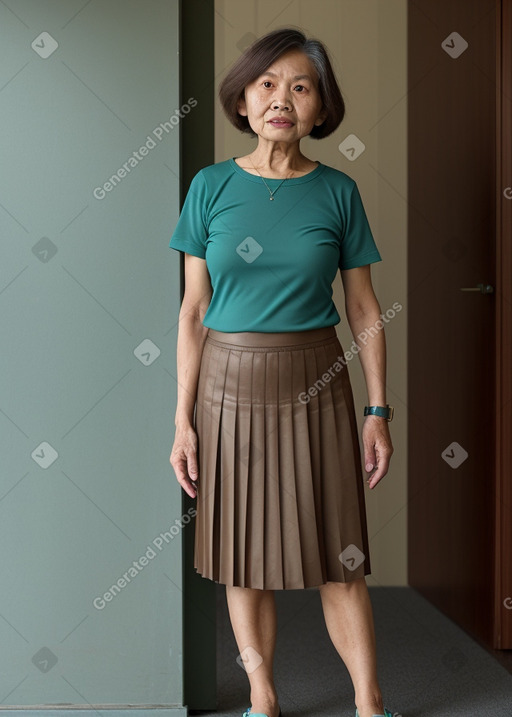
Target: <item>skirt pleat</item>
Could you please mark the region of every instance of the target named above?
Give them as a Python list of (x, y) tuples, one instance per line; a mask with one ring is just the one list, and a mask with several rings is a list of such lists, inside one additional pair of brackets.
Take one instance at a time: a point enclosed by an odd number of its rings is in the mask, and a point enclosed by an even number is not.
[[(331, 369), (344, 353), (333, 326), (323, 330), (277, 334), (226, 334), (210, 329), (204, 345), (198, 384), (195, 425), (197, 431), (199, 472), (195, 524), (194, 567), (201, 576), (225, 585), (265, 589), (301, 589), (333, 582), (347, 582), (371, 573), (368, 545), (364, 490), (358, 432), (351, 385), (346, 364), (338, 371)], [(331, 368), (329, 381), (324, 378)]]

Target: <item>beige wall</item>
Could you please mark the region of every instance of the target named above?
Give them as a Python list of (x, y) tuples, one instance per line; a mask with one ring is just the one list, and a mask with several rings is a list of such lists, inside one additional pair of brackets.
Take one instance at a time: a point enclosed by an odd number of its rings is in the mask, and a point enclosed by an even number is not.
[[(404, 307), (386, 326), (387, 360), (387, 402), (395, 406), (395, 417), (390, 426), (395, 450), (389, 472), (372, 492), (365, 487), (372, 568), (372, 574), (366, 578), (368, 585), (406, 585), (407, 529), (406, 432), (406, 368), (407, 364), (406, 347), (406, 225), (407, 221), (406, 128), (406, 0), (215, 0), (215, 24), (216, 42), (215, 71), (217, 86), (232, 63), (252, 40), (278, 27), (291, 26), (323, 41), (328, 48), (347, 107), (346, 117), (335, 133), (323, 140), (302, 139), (301, 148), (305, 155), (346, 172), (357, 182), (375, 239), (384, 260), (372, 266), (373, 284), (383, 313), (397, 301)], [(256, 147), (256, 140), (242, 134), (228, 123), (217, 100), (215, 122), (215, 162), (249, 153)], [(363, 422), (363, 406), (368, 402), (361, 363), (356, 357), (349, 364), (360, 430)], [(334, 299), (342, 320), (337, 329), (341, 345), (347, 350), (353, 339), (345, 317), (343, 287), (339, 272), (334, 284)], [(337, 149), (341, 141), (352, 132), (366, 145), (365, 151), (352, 163)]]

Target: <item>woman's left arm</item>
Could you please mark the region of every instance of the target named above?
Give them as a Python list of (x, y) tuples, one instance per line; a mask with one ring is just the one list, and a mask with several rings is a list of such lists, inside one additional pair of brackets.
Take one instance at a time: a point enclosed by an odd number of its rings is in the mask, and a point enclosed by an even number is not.
[[(369, 405), (386, 406), (386, 348), (384, 330), (375, 325), (381, 318), (381, 310), (371, 284), (370, 264), (340, 272), (344, 288), (346, 316), (355, 341), (360, 348), (359, 355), (366, 383)], [(370, 415), (365, 417), (362, 432), (364, 452), (364, 461), (366, 472), (370, 474), (367, 479), (370, 489), (374, 488), (381, 479), (387, 473), (393, 449), (387, 419), (377, 416)]]

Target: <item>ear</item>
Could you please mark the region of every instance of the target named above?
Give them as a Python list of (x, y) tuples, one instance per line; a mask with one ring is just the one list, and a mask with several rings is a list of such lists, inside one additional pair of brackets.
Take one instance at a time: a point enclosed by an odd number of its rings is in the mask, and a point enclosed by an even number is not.
[(246, 106), (245, 98), (241, 97), (237, 102), (237, 113), (243, 116), (247, 116), (248, 114)]
[(316, 126), (320, 125), (324, 122), (327, 117), (328, 113), (326, 109), (322, 110), (317, 118), (314, 123)]

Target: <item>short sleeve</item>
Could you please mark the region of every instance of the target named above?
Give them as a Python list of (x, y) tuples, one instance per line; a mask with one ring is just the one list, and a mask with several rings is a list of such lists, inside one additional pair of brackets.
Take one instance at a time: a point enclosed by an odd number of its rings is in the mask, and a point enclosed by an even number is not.
[(208, 224), (206, 216), (207, 202), (207, 185), (201, 169), (192, 179), (175, 228), (170, 241), (169, 247), (204, 259), (206, 255), (206, 241), (208, 234)]
[(344, 202), (345, 224), (343, 235), (341, 239), (341, 247), (339, 265), (340, 270), (350, 269), (382, 260), (374, 240), (362, 202), (360, 194), (356, 183), (354, 182), (348, 201)]

